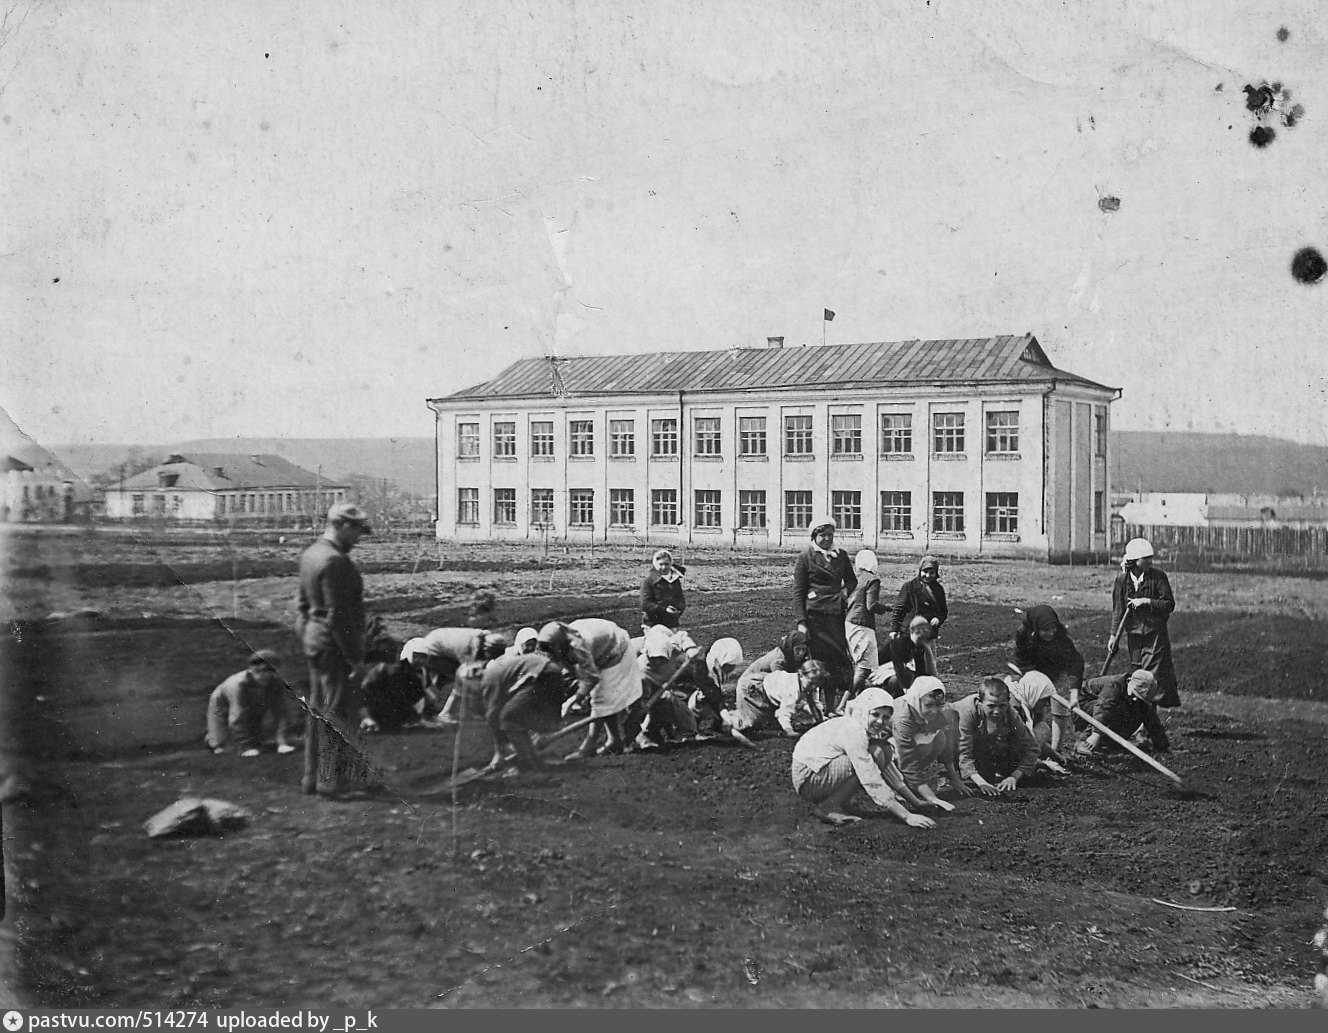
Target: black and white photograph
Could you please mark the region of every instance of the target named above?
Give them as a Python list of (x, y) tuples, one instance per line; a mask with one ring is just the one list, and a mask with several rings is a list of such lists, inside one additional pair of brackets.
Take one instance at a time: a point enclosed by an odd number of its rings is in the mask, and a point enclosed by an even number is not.
[(1317, 1009), (1328, 1005), (1328, 32), (1309, 0), (1079, 3), (809, 0), (361, 0), (5, 0), (0, 5), (0, 840), (0, 992), (11, 1031), (36, 1008), (262, 1016), (444, 1009)]

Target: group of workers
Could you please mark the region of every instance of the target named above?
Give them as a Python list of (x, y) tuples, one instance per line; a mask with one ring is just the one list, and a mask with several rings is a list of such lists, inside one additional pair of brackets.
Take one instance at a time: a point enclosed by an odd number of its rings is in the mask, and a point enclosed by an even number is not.
[[(354, 505), (333, 506), (326, 533), (301, 559), (298, 625), (311, 678), (306, 698), (304, 791), (332, 797), (354, 795), (344, 754), (356, 733), (405, 727), (454, 727), (471, 717), (485, 721), (495, 744), (489, 768), (542, 769), (541, 744), (584, 727), (584, 735), (565, 761), (660, 747), (674, 740), (724, 738), (755, 749), (751, 735), (766, 728), (796, 739), (791, 762), (792, 787), (820, 819), (840, 826), (866, 813), (887, 812), (916, 828), (935, 824), (924, 812), (955, 809), (936, 792), (942, 777), (957, 796), (1006, 794), (1042, 769), (1065, 775), (1069, 745), (1081, 733), (1073, 754), (1090, 756), (1131, 737), (1161, 753), (1169, 746), (1157, 708), (1180, 705), (1166, 631), (1175, 600), (1146, 540), (1131, 540), (1113, 590), (1112, 653), (1124, 645), (1131, 665), (1125, 674), (1084, 680), (1084, 659), (1051, 606), (1028, 606), (1014, 635), (1014, 676), (985, 676), (971, 695), (953, 701), (937, 674), (934, 643), (950, 616), (937, 559), (926, 555), (890, 605), (883, 601), (875, 554), (863, 549), (852, 559), (834, 544), (834, 521), (816, 520), (794, 567), (794, 629), (749, 664), (739, 642), (725, 636), (704, 651), (684, 628), (683, 569), (661, 548), (641, 584), (642, 634), (634, 636), (608, 619), (587, 618), (522, 629), (512, 640), (480, 628), (441, 628), (405, 643), (393, 656), (365, 645), (362, 583), (347, 554), (370, 525)], [(243, 757), (257, 755), (264, 713), (276, 715), (278, 751), (294, 751), (291, 701), (270, 652), (259, 651), (245, 669), (216, 687), (209, 705), (207, 743), (220, 753), (231, 739)], [(888, 632), (875, 622), (889, 613)]]

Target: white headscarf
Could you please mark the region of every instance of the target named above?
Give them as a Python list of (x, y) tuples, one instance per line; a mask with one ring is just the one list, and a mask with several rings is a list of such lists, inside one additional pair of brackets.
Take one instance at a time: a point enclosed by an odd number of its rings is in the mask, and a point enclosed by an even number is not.
[(673, 638), (674, 634), (673, 630), (662, 624), (650, 625), (646, 630), (641, 650), (642, 655), (648, 658), (667, 658), (672, 656), (675, 648)]
[(871, 550), (863, 549), (856, 554), (854, 560), (854, 569), (876, 573), (878, 568), (878, 560), (876, 554)]
[(1012, 698), (1022, 705), (1030, 713), (1042, 701), (1051, 698), (1055, 691), (1054, 682), (1045, 674), (1038, 671), (1028, 671), (1017, 681), (1007, 680)]
[(920, 717), (923, 717), (922, 700), (928, 696), (939, 691), (944, 697), (945, 689), (944, 684), (937, 678), (924, 675), (915, 678), (913, 682), (903, 695), (903, 702)]
[(717, 685), (721, 684), (723, 675), (722, 668), (727, 667), (735, 667), (743, 662), (744, 658), (742, 647), (736, 639), (730, 638), (720, 638), (713, 643), (708, 652), (706, 662), (710, 675)]
[(400, 655), (401, 660), (411, 661), (414, 653), (426, 653), (427, 649), (423, 637), (417, 637), (409, 640), (403, 645)]
[(855, 718), (865, 727), (868, 725), (872, 711), (882, 708), (888, 708), (893, 712), (895, 705), (895, 700), (884, 689), (873, 687), (867, 687), (846, 703), (846, 714)]

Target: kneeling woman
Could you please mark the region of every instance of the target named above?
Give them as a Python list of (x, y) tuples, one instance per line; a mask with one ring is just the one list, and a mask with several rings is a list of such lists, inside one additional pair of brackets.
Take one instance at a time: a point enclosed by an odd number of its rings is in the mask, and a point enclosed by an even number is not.
[(848, 703), (848, 714), (823, 722), (804, 734), (793, 749), (791, 775), (794, 789), (821, 820), (838, 826), (862, 820), (843, 811), (855, 793), (863, 790), (877, 806), (915, 828), (934, 828), (933, 819), (910, 811), (904, 801), (920, 807), (921, 803), (906, 787), (893, 758), (889, 742), (893, 701), (885, 691), (869, 687)]
[(940, 764), (954, 790), (961, 796), (972, 796), (972, 791), (963, 782), (958, 770), (958, 724), (956, 715), (946, 705), (946, 695), (943, 683), (935, 677), (922, 676), (915, 679), (902, 698), (896, 701), (892, 719), (894, 747), (903, 779), (910, 790), (922, 801), (946, 811), (954, 810), (953, 805), (939, 798), (926, 777), (931, 764)]

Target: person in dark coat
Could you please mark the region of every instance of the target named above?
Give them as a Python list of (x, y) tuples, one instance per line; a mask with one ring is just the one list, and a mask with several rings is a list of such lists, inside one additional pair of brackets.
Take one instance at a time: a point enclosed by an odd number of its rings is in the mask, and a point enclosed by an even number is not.
[[(1085, 688), (1083, 710), (1127, 741), (1142, 727), (1147, 734), (1154, 753), (1166, 753), (1169, 749), (1169, 740), (1157, 712), (1157, 701), (1161, 698), (1162, 690), (1154, 675), (1147, 670), (1137, 669), (1129, 673), (1092, 679)], [(1097, 729), (1078, 744), (1076, 753), (1088, 756), (1103, 748), (1120, 749), (1119, 745)], [(1080, 718), (1076, 718), (1076, 723), (1082, 730), (1092, 727)]]
[(934, 556), (924, 555), (919, 562), (918, 575), (901, 585), (892, 613), (891, 634), (902, 635), (912, 618), (919, 615), (926, 618), (931, 628), (933, 639), (938, 639), (941, 627), (949, 617), (945, 590), (939, 580), (939, 562)]
[(911, 620), (907, 635), (889, 638), (880, 648), (879, 657), (881, 664), (871, 675), (870, 684), (883, 688), (895, 698), (902, 697), (910, 688), (917, 677), (936, 675), (935, 657), (928, 644), (931, 636), (931, 627), (927, 618), (919, 614)]
[(506, 762), (505, 747), (511, 745), (517, 766), (529, 770), (541, 770), (545, 765), (535, 750), (530, 733), (552, 731), (560, 725), (561, 707), (571, 687), (561, 666), (544, 652), (503, 656), (490, 662), (485, 669), (482, 682), (486, 721), (495, 744), (490, 769), (497, 769)]
[(671, 629), (677, 629), (686, 606), (681, 578), (686, 568), (673, 563), (672, 553), (665, 549), (658, 549), (652, 558), (652, 567), (643, 580), (640, 592), (640, 604), (643, 614), (642, 629), (661, 624)]
[(1084, 678), (1084, 660), (1054, 609), (1046, 605), (1037, 605), (1028, 608), (1014, 637), (1016, 666), (1023, 672), (1039, 671), (1051, 680), (1057, 693), (1069, 701), (1069, 708), (1057, 700), (1051, 699), (1051, 749), (1059, 751), (1062, 741), (1070, 737), (1070, 708), (1077, 705)]
[(1011, 707), (1008, 684), (999, 677), (983, 678), (979, 692), (955, 703), (953, 709), (958, 719), (958, 765), (961, 776), (974, 785), (983, 796), (994, 796), (1014, 791), (1020, 781), (1036, 773), (1040, 752), (1036, 740)]
[(795, 564), (793, 600), (798, 629), (806, 635), (811, 658), (825, 664), (831, 670), (831, 681), (826, 691), (827, 705), (832, 710), (839, 695), (849, 690), (852, 678), (852, 666), (845, 628), (847, 603), (857, 586), (857, 579), (847, 552), (834, 546), (835, 522), (828, 518), (813, 519), (810, 529), (812, 544), (799, 555)]
[(1127, 543), (1122, 571), (1113, 584), (1113, 637), (1108, 643), (1109, 650), (1120, 643), (1119, 636), (1123, 636), (1132, 668), (1152, 671), (1159, 685), (1161, 694), (1156, 706), (1168, 708), (1181, 706), (1173, 663), (1167, 623), (1176, 605), (1168, 577), (1153, 565), (1153, 548), (1146, 539), (1138, 538)]

